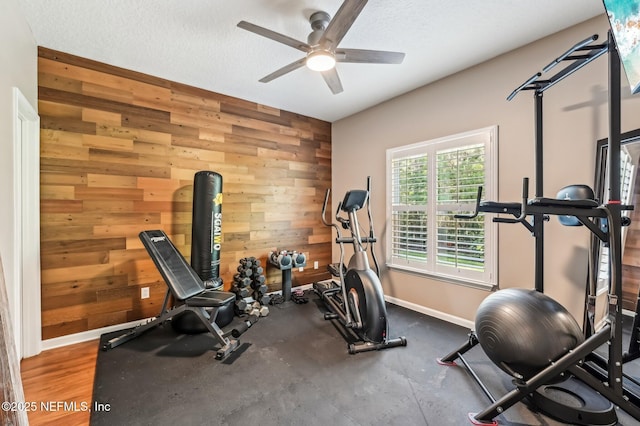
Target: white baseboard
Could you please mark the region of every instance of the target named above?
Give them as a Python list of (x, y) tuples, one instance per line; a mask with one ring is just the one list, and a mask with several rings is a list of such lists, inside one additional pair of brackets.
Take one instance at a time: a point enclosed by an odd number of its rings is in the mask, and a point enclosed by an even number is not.
[(388, 302), (435, 318), (461, 326), (470, 329), (474, 329), (474, 322), (469, 320), (445, 313), (410, 302), (390, 296), (385, 296), (385, 300)]
[(141, 320), (109, 326), (98, 329), (94, 329), (83, 332), (63, 336), (42, 341), (42, 350), (47, 350), (92, 340), (99, 339), (102, 334), (132, 328), (138, 325), (145, 323), (150, 319)]

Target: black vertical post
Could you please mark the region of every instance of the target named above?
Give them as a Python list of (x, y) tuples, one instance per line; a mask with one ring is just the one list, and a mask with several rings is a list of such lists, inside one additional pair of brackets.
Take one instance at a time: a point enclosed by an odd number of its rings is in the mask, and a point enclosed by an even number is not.
[(536, 125), (535, 132), (535, 176), (536, 184), (535, 197), (543, 197), (543, 117), (543, 93), (536, 90), (535, 93), (535, 121)]
[(609, 258), (610, 284), (609, 316), (613, 323), (613, 335), (609, 347), (608, 380), (609, 387), (618, 395), (622, 395), (623, 390), (622, 377), (622, 283), (621, 226), (620, 173), (621, 103), (620, 58), (611, 32), (610, 30), (608, 35), (609, 57), (609, 144), (608, 155), (609, 199), (607, 207), (610, 212), (609, 217), (609, 232), (610, 254)]
[[(543, 93), (536, 90), (534, 95), (535, 101), (535, 180), (535, 197), (543, 197)], [(544, 216), (536, 213), (533, 217), (533, 231), (535, 242), (535, 289), (540, 292), (544, 293)]]
[(609, 77), (610, 81), (609, 94), (609, 148), (608, 152), (609, 158), (609, 200), (614, 203), (620, 201), (620, 152), (621, 118), (620, 58), (610, 31), (609, 36)]
[(285, 302), (291, 301), (292, 285), (292, 268), (282, 269), (282, 292), (283, 298)]

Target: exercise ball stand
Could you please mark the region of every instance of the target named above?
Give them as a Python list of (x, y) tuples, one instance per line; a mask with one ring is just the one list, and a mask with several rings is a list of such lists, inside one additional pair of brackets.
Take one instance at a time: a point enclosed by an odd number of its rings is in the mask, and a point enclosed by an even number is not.
[[(585, 341), (581, 328), (570, 313), (560, 304), (549, 296), (532, 289), (510, 288), (495, 292), (486, 298), (480, 305), (477, 311), (475, 321), (477, 341), (494, 364), (513, 377), (515, 386), (526, 388), (527, 381), (532, 380), (549, 365), (550, 359), (554, 362)], [(593, 389), (577, 379), (569, 373), (563, 373), (530, 392), (528, 398), (536, 408), (549, 416), (566, 423), (582, 425), (611, 425), (617, 423), (617, 415), (613, 404)]]
[[(488, 357), (495, 365), (514, 378), (513, 382), (516, 387), (510, 394), (525, 396), (534, 409), (562, 422), (571, 424), (601, 426), (617, 424), (617, 416), (614, 405), (599, 393), (569, 373), (561, 372), (555, 377), (542, 372), (547, 369), (550, 360), (557, 360), (584, 342), (582, 331), (575, 320), (565, 308), (550, 297), (535, 290), (512, 288), (497, 291), (486, 298), (478, 308), (475, 321), (476, 329), (470, 333), (468, 341), (459, 348), (438, 361), (442, 365), (458, 365), (454, 361), (458, 358), (495, 407), (497, 401), (462, 355), (479, 343)], [(495, 425), (496, 421), (486, 421), (483, 416), (474, 413), (469, 415), (470, 422), (479, 425)], [(546, 380), (539, 386), (530, 386), (538, 381), (539, 374), (545, 374)], [(501, 412), (509, 407), (509, 403), (496, 409)]]
[(564, 423), (579, 425), (613, 425), (617, 423), (617, 416), (614, 404), (583, 382), (571, 375), (560, 383), (545, 385), (538, 388), (530, 395), (530, 399), (538, 410)]

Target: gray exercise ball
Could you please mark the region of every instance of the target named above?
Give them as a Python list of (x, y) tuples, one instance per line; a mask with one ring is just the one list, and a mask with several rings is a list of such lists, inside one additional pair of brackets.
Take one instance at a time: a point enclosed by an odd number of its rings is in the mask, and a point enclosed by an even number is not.
[(513, 288), (498, 291), (488, 296), (479, 307), (475, 319), (476, 335), (481, 346), (491, 361), (508, 374), (518, 379), (527, 380), (584, 341), (583, 333), (575, 320), (565, 308), (553, 299), (539, 291)]

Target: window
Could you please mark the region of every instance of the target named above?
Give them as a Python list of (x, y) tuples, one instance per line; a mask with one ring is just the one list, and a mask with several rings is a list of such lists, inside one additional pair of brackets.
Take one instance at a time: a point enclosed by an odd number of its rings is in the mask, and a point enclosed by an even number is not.
[[(634, 189), (636, 182), (636, 169), (633, 157), (629, 151), (629, 146), (622, 146), (620, 154), (620, 196), (622, 204), (633, 204)], [(601, 294), (609, 288), (609, 246), (600, 241), (600, 258), (598, 271), (597, 290), (597, 294)], [(622, 246), (624, 250), (628, 227), (622, 227)], [(604, 188), (609, 188), (608, 175), (605, 175), (605, 183)], [(622, 211), (622, 216), (629, 216), (631, 211)], [(605, 201), (608, 201), (608, 194), (604, 193)]]
[(491, 217), (482, 213), (471, 219), (456, 218), (456, 215), (473, 213), (479, 186), (483, 187), (483, 199), (495, 198), (497, 183), (497, 126), (482, 129), (387, 150), (388, 225), (386, 234), (388, 267), (395, 268), (446, 278), (454, 281), (482, 287), (493, 287), (497, 281), (497, 228), (491, 221)]

